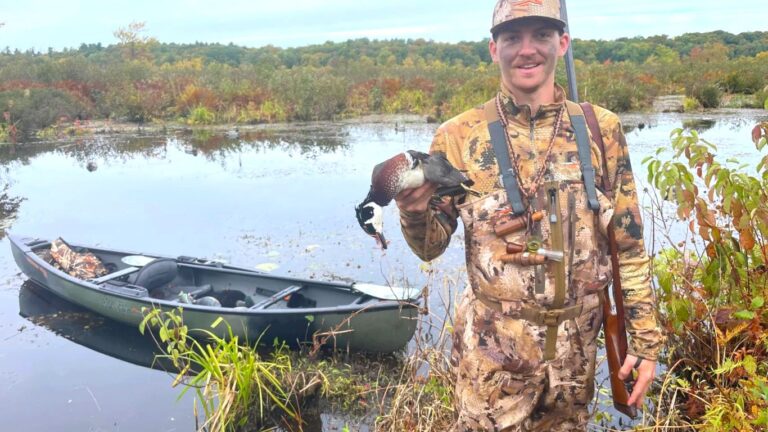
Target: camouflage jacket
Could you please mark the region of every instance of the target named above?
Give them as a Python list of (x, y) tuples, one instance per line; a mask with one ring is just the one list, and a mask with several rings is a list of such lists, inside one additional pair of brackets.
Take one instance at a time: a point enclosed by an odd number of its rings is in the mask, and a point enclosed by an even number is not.
[[(586, 296), (600, 292), (612, 280), (610, 258), (607, 254), (607, 225), (613, 222), (619, 249), (620, 275), (622, 280), (628, 332), (631, 336), (630, 354), (649, 359), (656, 359), (663, 340), (656, 318), (656, 307), (650, 284), (649, 259), (644, 247), (642, 222), (628, 150), (619, 119), (615, 114), (598, 106), (594, 107), (605, 145), (608, 174), (615, 187), (612, 201), (598, 191), (601, 210), (597, 215), (587, 207), (575, 137), (564, 103), (564, 91), (557, 86), (556, 103), (542, 106), (532, 119), (529, 106), (518, 106), (506, 92), (502, 92), (503, 105), (508, 124), (507, 132), (515, 155), (519, 158), (521, 187), (528, 188), (542, 165), (546, 165), (541, 185), (529, 202), (536, 210), (547, 211), (545, 187), (556, 186), (563, 223), (568, 305)], [(401, 212), (401, 226), (407, 243), (417, 256), (426, 261), (436, 258), (446, 249), (455, 226), (455, 218), (460, 216), (464, 224), (468, 277), (473, 290), (501, 303), (504, 308), (513, 309), (523, 306), (550, 306), (555, 290), (552, 272), (547, 272), (543, 290), (533, 290), (537, 282), (533, 267), (501, 263), (500, 256), (506, 253), (507, 242), (524, 243), (534, 234), (548, 249), (550, 228), (547, 216), (529, 230), (498, 237), (493, 231), (492, 219), (499, 210), (509, 207), (505, 191), (500, 182), (497, 161), (491, 144), (484, 110), (481, 105), (447, 121), (436, 131), (430, 153), (444, 153), (449, 161), (471, 179), (480, 196), (469, 196), (420, 214)], [(602, 174), (602, 156), (598, 147), (592, 142), (592, 162), (598, 179)], [(559, 131), (548, 159), (544, 161), (553, 134), (555, 120), (560, 109), (564, 110)]]

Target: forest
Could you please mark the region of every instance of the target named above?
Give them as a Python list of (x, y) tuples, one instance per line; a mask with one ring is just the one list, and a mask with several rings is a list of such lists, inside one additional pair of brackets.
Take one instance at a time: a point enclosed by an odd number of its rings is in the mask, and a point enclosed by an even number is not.
[[(116, 44), (82, 44), (79, 48), (45, 52), (0, 50), (0, 142), (30, 136), (60, 124), (93, 119), (107, 119), (122, 122), (178, 122), (192, 126), (218, 123), (239, 124), (327, 120), (377, 113), (406, 113), (423, 115), (432, 121), (441, 121), (489, 98), (498, 88), (498, 70), (488, 55), (488, 39), (475, 42), (445, 43), (416, 39), (374, 40), (360, 39), (295, 48), (257, 47), (201, 43), (189, 44), (162, 43), (145, 34), (144, 24), (135, 22), (114, 32)], [(689, 33), (675, 37), (660, 36), (599, 40), (573, 40), (580, 97), (618, 112), (648, 109), (657, 95), (686, 94), (686, 109), (714, 108), (719, 106), (764, 107), (768, 96), (768, 32), (729, 33), (717, 31), (706, 33)], [(564, 69), (561, 63), (557, 81), (565, 85)]]

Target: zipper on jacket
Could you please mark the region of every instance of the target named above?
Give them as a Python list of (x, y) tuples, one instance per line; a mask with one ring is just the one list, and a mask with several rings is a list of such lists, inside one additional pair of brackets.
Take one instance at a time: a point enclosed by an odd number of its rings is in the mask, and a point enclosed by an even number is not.
[(536, 145), (535, 140), (535, 116), (531, 116), (529, 121), (530, 129), (529, 137), (530, 139), (530, 146), (532, 151), (533, 157), (531, 161), (533, 168), (534, 173), (538, 172), (539, 167), (537, 166), (538, 156), (539, 151)]

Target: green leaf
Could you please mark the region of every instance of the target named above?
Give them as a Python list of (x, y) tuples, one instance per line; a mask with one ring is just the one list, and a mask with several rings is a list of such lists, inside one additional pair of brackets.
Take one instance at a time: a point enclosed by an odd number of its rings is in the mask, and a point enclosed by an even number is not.
[(690, 313), (688, 308), (688, 304), (684, 299), (676, 299), (673, 306), (675, 310), (675, 316), (678, 321), (682, 322), (686, 322), (690, 317)]
[(306, 314), (305, 319), (311, 323), (314, 322), (314, 316), (312, 315), (307, 315)]
[(760, 296), (758, 296), (753, 299), (751, 303), (751, 307), (752, 309), (756, 309), (760, 308), (764, 306), (765, 302), (764, 298)]
[(756, 360), (753, 356), (749, 355), (746, 355), (742, 361), (742, 365), (744, 368), (750, 375), (754, 375), (757, 371), (757, 364)]
[(223, 321), (223, 317), (219, 316), (211, 325), (210, 327), (213, 328), (215, 328)]
[(755, 318), (755, 313), (751, 311), (746, 310), (743, 310), (733, 313), (733, 317), (739, 319), (747, 320), (751, 320)]

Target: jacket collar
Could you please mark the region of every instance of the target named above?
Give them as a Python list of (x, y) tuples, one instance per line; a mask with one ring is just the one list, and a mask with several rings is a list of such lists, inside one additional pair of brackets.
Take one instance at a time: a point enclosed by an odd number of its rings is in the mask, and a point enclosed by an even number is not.
[(537, 113), (532, 114), (530, 105), (520, 105), (515, 101), (514, 97), (508, 89), (502, 83), (500, 92), (503, 109), (507, 117), (511, 120), (527, 123), (533, 118), (537, 120), (546, 119), (555, 117), (558, 111), (565, 104), (565, 92), (563, 88), (555, 83), (555, 97), (553, 103), (540, 106)]

